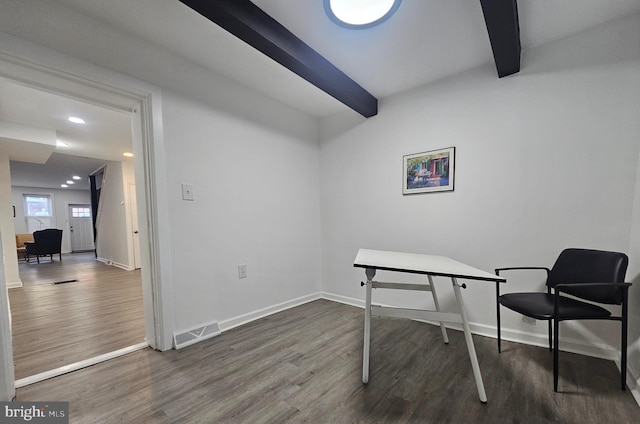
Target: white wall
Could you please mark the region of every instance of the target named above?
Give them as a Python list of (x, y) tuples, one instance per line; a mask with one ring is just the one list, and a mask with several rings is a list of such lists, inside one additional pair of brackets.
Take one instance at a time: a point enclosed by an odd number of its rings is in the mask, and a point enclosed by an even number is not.
[[(382, 100), (379, 115), (321, 143), (321, 187), (324, 290), (354, 299), (363, 299), (364, 292), (359, 283), (365, 276), (351, 265), (359, 247), (446, 255), (488, 271), (500, 266), (515, 265), (551, 266), (560, 251), (570, 246), (629, 251), (640, 136), (640, 14), (524, 53), (521, 73), (498, 80), (493, 65), (475, 69), (424, 88)], [(402, 155), (442, 148), (456, 146), (455, 192), (402, 196)], [(475, 330), (495, 335), (495, 293), (493, 284), (472, 282), (464, 293)], [(563, 324), (564, 340), (585, 338), (593, 344), (618, 348), (618, 323), (589, 323), (571, 331)], [(517, 332), (540, 334), (529, 341), (545, 343), (547, 325), (527, 326), (515, 313), (502, 314), (507, 337), (524, 338)], [(513, 291), (543, 288), (542, 274), (522, 280), (511, 278), (503, 290)], [(379, 292), (374, 295), (382, 303), (430, 304), (413, 296)], [(439, 291), (447, 306), (454, 302), (449, 289)], [(331, 135), (334, 118), (324, 121), (322, 133)], [(640, 269), (637, 257), (630, 257), (633, 269)]]
[(4, 152), (0, 151), (0, 205), (2, 205), (2, 209), (0, 209), (0, 243), (2, 246), (3, 277), (8, 287), (19, 287), (23, 284), (20, 279), (18, 268), (16, 245), (15, 239), (13, 211), (11, 200), (10, 169), (10, 162), (9, 158)]
[(71, 252), (71, 246), (70, 227), (68, 210), (69, 204), (90, 204), (90, 192), (83, 190), (68, 190), (28, 187), (12, 186), (12, 205), (15, 206), (16, 216), (14, 220), (15, 234), (28, 233), (24, 213), (24, 208), (23, 195), (30, 194), (48, 195), (51, 197), (54, 211), (54, 216), (52, 220), (52, 228), (63, 229), (62, 250), (63, 253)]
[[(196, 324), (216, 320), (222, 321), (320, 291), (320, 228), (318, 144), (287, 135), (244, 119), (233, 117), (217, 109), (166, 91), (163, 96), (163, 119), (168, 147), (167, 156), (172, 159), (167, 169), (170, 204), (174, 288), (175, 320), (177, 329), (191, 328)], [(195, 201), (184, 201), (181, 197), (181, 183), (193, 183)], [(247, 264), (248, 278), (238, 279), (237, 264)]]
[(125, 269), (134, 269), (129, 253), (128, 212), (126, 201), (125, 188), (127, 181), (124, 174), (129, 175), (129, 171), (125, 172), (122, 162), (108, 162), (105, 171), (105, 177), (102, 182), (99, 204), (96, 241), (95, 239), (97, 254), (100, 261), (113, 264)]
[[(636, 398), (640, 400), (640, 261), (636, 258), (640, 258), (640, 156), (638, 159), (638, 167), (636, 171), (636, 180), (633, 211), (631, 229), (631, 238), (629, 252), (631, 260), (627, 274), (627, 280), (633, 284), (629, 292), (630, 304), (629, 315), (630, 319), (629, 328), (629, 333), (630, 347), (629, 352), (628, 365), (635, 379), (635, 389), (637, 392)], [(640, 116), (636, 118), (636, 122), (640, 121)]]

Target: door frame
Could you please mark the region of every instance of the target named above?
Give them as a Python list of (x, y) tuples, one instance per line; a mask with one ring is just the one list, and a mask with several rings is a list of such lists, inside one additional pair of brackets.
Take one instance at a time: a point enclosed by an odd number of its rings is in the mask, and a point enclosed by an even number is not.
[[(0, 76), (18, 84), (114, 110), (130, 113), (132, 124), (135, 178), (138, 183), (138, 219), (140, 228), (141, 248), (142, 278), (146, 341), (153, 349), (166, 350), (171, 348), (171, 305), (169, 301), (169, 278), (163, 279), (163, 275), (170, 276), (170, 250), (160, 246), (169, 246), (168, 221), (166, 187), (163, 179), (159, 178), (164, 160), (164, 144), (162, 128), (162, 106), (160, 89), (135, 79), (14, 37), (7, 37), (0, 40)], [(0, 354), (0, 400), (10, 400), (15, 394), (12, 351), (7, 354)], [(4, 275), (0, 277), (0, 296), (7, 297), (6, 301), (0, 301), (0, 316), (10, 316), (6, 283)], [(11, 345), (10, 327), (2, 325), (0, 329), (0, 349), (6, 353), (6, 347)]]

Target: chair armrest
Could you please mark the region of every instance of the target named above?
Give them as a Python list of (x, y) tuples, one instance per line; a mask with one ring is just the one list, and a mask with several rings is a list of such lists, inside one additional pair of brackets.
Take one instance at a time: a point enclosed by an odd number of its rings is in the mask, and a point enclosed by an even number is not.
[(589, 283), (560, 283), (555, 285), (554, 290), (554, 316), (559, 316), (559, 302), (560, 294), (563, 288), (588, 287), (603, 287), (608, 288), (617, 287), (621, 289), (623, 293), (623, 299), (622, 303), (624, 309), (626, 302), (628, 289), (632, 284), (627, 282), (619, 283), (597, 283), (591, 282)]
[[(547, 280), (551, 271), (549, 268), (545, 267), (503, 267), (501, 268), (496, 268), (495, 271), (496, 275), (500, 276), (500, 271), (526, 270), (545, 270), (547, 274)], [(498, 302), (497, 300), (500, 296), (499, 282), (497, 280), (496, 283), (496, 301)]]
[(632, 284), (627, 282), (618, 283), (606, 282), (598, 283), (590, 282), (588, 283), (559, 283), (554, 286), (555, 296), (558, 297), (564, 288), (589, 287), (596, 287), (613, 288), (618, 287), (624, 291), (628, 291), (628, 289)]
[(550, 270), (550, 269), (546, 267), (504, 267), (502, 268), (496, 268), (495, 271), (496, 275), (500, 275), (500, 271), (525, 270), (545, 270), (549, 276)]

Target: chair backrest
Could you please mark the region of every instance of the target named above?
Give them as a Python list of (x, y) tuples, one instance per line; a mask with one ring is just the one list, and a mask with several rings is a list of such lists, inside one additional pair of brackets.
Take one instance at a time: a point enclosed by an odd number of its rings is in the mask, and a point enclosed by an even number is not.
[(57, 229), (46, 229), (44, 230), (40, 230), (33, 233), (34, 240), (38, 251), (44, 253), (59, 253), (61, 249), (62, 236), (63, 230)]
[[(552, 288), (557, 284), (586, 283), (619, 283), (624, 281), (628, 264), (628, 257), (623, 253), (586, 249), (569, 248), (563, 251), (559, 256), (550, 272), (547, 285)], [(614, 287), (599, 287), (579, 288), (565, 288), (563, 291), (580, 298), (596, 302), (608, 304), (621, 304), (622, 300), (621, 289)]]

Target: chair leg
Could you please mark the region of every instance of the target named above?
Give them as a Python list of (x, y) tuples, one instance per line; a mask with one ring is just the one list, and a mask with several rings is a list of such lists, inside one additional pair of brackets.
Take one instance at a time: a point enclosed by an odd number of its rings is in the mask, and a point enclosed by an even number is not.
[(627, 332), (628, 328), (627, 317), (628, 312), (627, 307), (627, 302), (628, 300), (626, 291), (623, 292), (622, 313), (622, 318), (621, 325), (622, 329), (621, 340), (621, 389), (626, 392), (627, 357)]
[[(500, 311), (499, 292), (499, 288), (497, 285), (496, 290), (496, 303), (497, 325), (497, 336), (498, 352), (501, 353), (501, 318)], [(496, 285), (500, 284), (501, 283), (496, 283)]]
[(554, 333), (554, 337), (553, 341), (554, 345), (553, 354), (553, 366), (554, 388), (554, 392), (558, 392), (558, 377), (559, 371), (558, 373), (559, 357), (559, 320), (553, 318)]
[(549, 351), (552, 351), (553, 332), (552, 331), (552, 320), (549, 320), (548, 323), (548, 335)]

